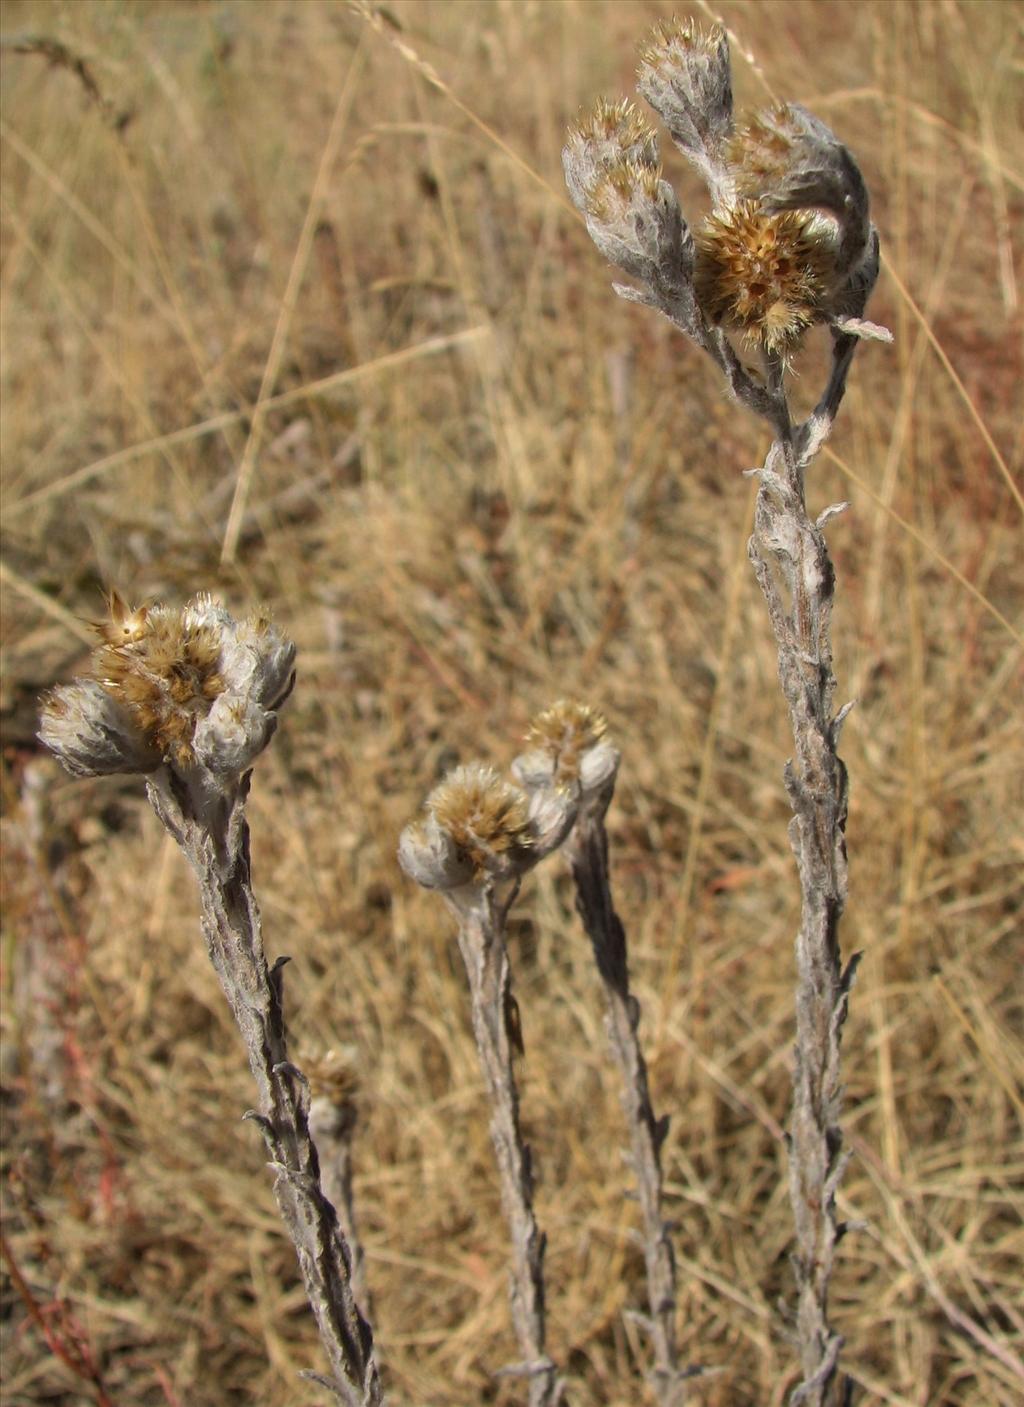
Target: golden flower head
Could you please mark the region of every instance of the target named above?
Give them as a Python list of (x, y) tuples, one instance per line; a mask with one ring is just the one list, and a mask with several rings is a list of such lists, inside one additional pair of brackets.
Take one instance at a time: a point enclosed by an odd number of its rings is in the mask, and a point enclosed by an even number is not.
[(152, 771), (163, 762), (183, 770), (200, 765), (217, 774), (244, 772), (272, 736), (275, 709), (286, 696), (294, 676), (294, 646), (274, 629), (263, 612), (239, 623), (210, 596), (199, 596), (180, 609), (159, 606), (132, 608), (115, 592), (110, 592), (107, 619), (94, 625), (99, 641), (91, 662), (91, 677), (54, 691), (43, 703), (41, 737), (73, 771), (83, 774), (123, 771)]
[(733, 102), (729, 48), (724, 28), (717, 24), (706, 32), (690, 21), (660, 22), (641, 46), (637, 88), (664, 121), (678, 147), (701, 172), (714, 190), (720, 182), (724, 147), (732, 131)]
[(854, 157), (823, 122), (797, 104), (778, 104), (760, 111), (729, 143), (726, 156), (736, 197), (757, 201), (767, 212), (798, 211), (811, 223), (822, 247), (834, 246), (829, 293), (835, 292), (870, 254), (872, 239), (867, 189)]
[(578, 793), (582, 804), (587, 806), (594, 797), (601, 796), (605, 805), (610, 799), (620, 759), (619, 751), (608, 741), (606, 720), (598, 710), (582, 702), (561, 700), (534, 718), (525, 739), (526, 751), (513, 763), (513, 772), (528, 790), (542, 793), (552, 789), (567, 793)]
[(823, 317), (823, 306), (834, 270), (834, 245), (822, 235), (814, 219), (796, 210), (770, 214), (752, 200), (710, 215), (698, 240), (695, 280), (700, 305), (711, 322), (734, 328), (767, 351), (784, 355), (793, 350), (805, 330)]
[(342, 1106), (354, 1104), (359, 1088), (359, 1080), (356, 1070), (355, 1053), (352, 1049), (342, 1050), (331, 1048), (314, 1057), (302, 1059), (302, 1068), (307, 1080), (312, 1098), (324, 1098), (335, 1105)]
[(458, 768), (428, 796), (426, 810), (453, 842), (457, 849), (471, 864), (478, 877), (489, 871), (507, 868), (533, 846), (528, 799), (521, 790), (503, 778), (494, 768), (480, 762)]
[(508, 781), (486, 763), (472, 763), (456, 769), (427, 796), (423, 815), (404, 829), (399, 842), (398, 859), (406, 873), (424, 887), (452, 895), (521, 876), (564, 841), (575, 818), (579, 789), (556, 790), (550, 787), (526, 791)]
[(530, 750), (544, 751), (554, 763), (554, 784), (561, 785), (578, 780), (582, 756), (603, 740), (607, 732), (607, 723), (603, 715), (592, 706), (576, 701), (560, 700), (532, 720), (524, 741)]

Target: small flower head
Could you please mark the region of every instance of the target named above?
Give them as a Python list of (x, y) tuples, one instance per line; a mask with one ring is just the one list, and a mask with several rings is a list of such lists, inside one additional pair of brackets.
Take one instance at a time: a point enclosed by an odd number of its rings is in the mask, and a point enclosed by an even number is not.
[(698, 167), (714, 189), (720, 180), (724, 145), (731, 133), (733, 106), (729, 49), (724, 29), (716, 24), (707, 33), (690, 21), (673, 20), (659, 23), (641, 46), (637, 87), (643, 96), (660, 115), (680, 149)]
[(476, 875), (509, 869), (525, 858), (533, 843), (527, 796), (485, 764), (475, 763), (457, 769), (429, 795), (426, 807), (441, 829), (451, 838), (458, 850), (472, 865)]
[(317, 1057), (302, 1059), (302, 1069), (308, 1083), (311, 1100), (310, 1123), (315, 1136), (350, 1137), (356, 1125), (359, 1082), (356, 1070), (355, 1051), (330, 1048)]
[(144, 635), (147, 629), (148, 607), (144, 605), (134, 608), (130, 607), (116, 590), (111, 590), (107, 597), (108, 613), (105, 619), (89, 623), (100, 639), (107, 644), (116, 646), (133, 643)]
[(661, 179), (660, 169), (631, 160), (623, 160), (601, 172), (588, 194), (585, 211), (588, 231), (600, 251), (609, 261), (629, 274), (655, 286), (671, 289), (692, 270), (692, 242), (683, 221), (677, 198), (671, 186)]
[(607, 739), (607, 723), (602, 714), (591, 706), (580, 702), (562, 700), (534, 718), (525, 739), (527, 749), (513, 764), (513, 773), (530, 791), (536, 788), (579, 789), (584, 805), (590, 796), (607, 792), (610, 798), (621, 755)]
[(624, 100), (614, 103), (601, 98), (589, 114), (582, 116), (570, 132), (563, 153), (563, 163), (568, 189), (576, 207), (585, 213), (593, 189), (604, 172), (625, 162), (655, 170), (658, 166), (657, 136), (631, 101)]
[(284, 700), (293, 677), (294, 648), (260, 615), (240, 623), (210, 597), (200, 596), (181, 609), (157, 606), (131, 609), (116, 592), (110, 595), (108, 618), (95, 627), (101, 640), (92, 658), (92, 678), (53, 692), (44, 703), (41, 735), (72, 771), (86, 774), (117, 771), (152, 771), (164, 763), (183, 771), (200, 765), (217, 774), (243, 772), (267, 743), (274, 727), (273, 710)]
[(867, 189), (853, 156), (825, 124), (797, 104), (779, 104), (758, 112), (728, 146), (728, 162), (737, 196), (758, 202), (769, 213), (800, 210), (807, 219), (814, 219), (823, 243), (830, 240), (834, 247), (831, 285), (837, 289), (867, 256), (871, 240)]
[(346, 1105), (354, 1102), (359, 1088), (359, 1080), (356, 1072), (354, 1051), (329, 1048), (316, 1057), (305, 1058), (302, 1062), (302, 1068), (307, 1080), (312, 1098), (324, 1098), (337, 1105)]
[(733, 328), (770, 353), (785, 355), (792, 351), (807, 328), (824, 317), (823, 309), (834, 266), (834, 247), (819, 231), (812, 220), (798, 212), (768, 213), (753, 201), (746, 201), (710, 216), (697, 243), (696, 290), (705, 315), (714, 323)]
[(528, 794), (482, 762), (456, 768), (427, 798), (424, 816), (405, 828), (399, 842), (399, 860), (406, 873), (426, 888), (445, 891), (511, 879), (523, 874), (564, 840), (575, 816), (576, 795), (548, 790)]

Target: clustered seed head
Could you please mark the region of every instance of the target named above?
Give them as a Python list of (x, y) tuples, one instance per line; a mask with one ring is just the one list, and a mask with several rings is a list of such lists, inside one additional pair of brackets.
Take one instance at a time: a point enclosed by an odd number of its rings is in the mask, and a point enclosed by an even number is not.
[(589, 114), (583, 115), (569, 133), (563, 159), (570, 194), (578, 209), (585, 210), (590, 193), (602, 174), (612, 167), (627, 163), (654, 169), (658, 167), (658, 148), (656, 133), (644, 120), (635, 105), (626, 99), (614, 104), (601, 98)]
[(877, 235), (869, 219), (867, 189), (853, 157), (825, 124), (797, 104), (776, 104), (754, 115), (742, 131), (734, 131), (729, 41), (721, 24), (705, 31), (689, 20), (660, 22), (641, 46), (637, 87), (667, 126), (676, 145), (703, 176), (711, 196), (712, 213), (703, 230), (698, 253), (671, 186), (661, 178), (655, 138), (630, 103), (602, 102), (571, 131), (563, 156), (567, 185), (595, 243), (608, 260), (641, 282), (641, 289), (618, 288), (622, 295), (661, 309), (699, 344), (706, 346), (707, 323), (733, 329), (765, 353), (788, 356), (809, 326), (826, 321), (841, 329), (860, 318), (878, 270)]
[(669, 283), (682, 277), (693, 252), (674, 191), (661, 177), (656, 138), (630, 102), (612, 104), (602, 99), (592, 113), (571, 130), (562, 158), (568, 189), (576, 206), (585, 216), (589, 232), (605, 258), (635, 277)]
[(533, 839), (530, 829), (528, 800), (522, 792), (504, 779), (492, 767), (477, 763), (459, 768), (430, 794), (425, 806), (451, 838), (461, 853), (469, 859), (477, 874), (504, 867), (506, 860), (512, 861), (530, 849)]
[(739, 132), (734, 133), (727, 148), (728, 162), (735, 176), (737, 195), (747, 199), (758, 199), (785, 175), (791, 163), (795, 145), (802, 134), (795, 120), (795, 109), (787, 104), (778, 103), (756, 113)]
[(91, 662), (91, 678), (52, 691), (43, 701), (40, 737), (73, 773), (87, 775), (121, 771), (150, 772), (165, 764), (183, 772), (202, 766), (214, 774), (242, 773), (271, 738), (276, 709), (285, 698), (294, 678), (294, 646), (273, 627), (266, 612), (258, 611), (240, 623), (209, 596), (199, 596), (180, 609), (157, 606), (131, 609), (115, 591), (109, 598), (108, 618), (93, 625), (100, 640)]
[(755, 201), (745, 201), (710, 216), (698, 240), (694, 282), (700, 303), (710, 321), (734, 328), (770, 353), (785, 355), (791, 353), (803, 332), (822, 318), (833, 265), (833, 246), (821, 237), (813, 221), (796, 211), (770, 215)]
[(311, 1097), (324, 1099), (339, 1107), (354, 1105), (359, 1088), (359, 1081), (355, 1066), (354, 1052), (331, 1048), (323, 1051), (319, 1056), (303, 1058), (302, 1069), (308, 1081)]

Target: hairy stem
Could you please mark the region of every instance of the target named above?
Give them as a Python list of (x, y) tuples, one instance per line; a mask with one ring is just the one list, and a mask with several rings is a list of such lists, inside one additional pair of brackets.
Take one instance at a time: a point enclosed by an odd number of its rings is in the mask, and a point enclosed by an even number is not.
[(639, 1005), (630, 992), (625, 931), (614, 907), (609, 883), (608, 844), (604, 816), (611, 792), (602, 805), (583, 807), (565, 847), (576, 886), (576, 906), (592, 946), (606, 995), (606, 1026), (613, 1056), (623, 1078), (622, 1101), (628, 1127), (643, 1225), (643, 1242), (650, 1316), (646, 1322), (654, 1345), (655, 1367), (652, 1377), (659, 1407), (683, 1407), (687, 1374), (679, 1366), (675, 1337), (676, 1286), (674, 1257), (668, 1229), (662, 1217), (660, 1149), (668, 1129), (668, 1119), (656, 1120), (650, 1099), (646, 1066), (638, 1039)]
[(322, 1191), (317, 1153), (308, 1128), (309, 1094), (305, 1080), (288, 1060), (282, 1002), (282, 958), (269, 969), (264, 953), (259, 912), (251, 884), (248, 828), (244, 813), (248, 775), (216, 809), (202, 803), (175, 774), (164, 768), (149, 779), (148, 794), (158, 816), (186, 854), (199, 882), (203, 929), (207, 950), (242, 1036), (258, 1092), (257, 1108), (249, 1114), (261, 1128), (275, 1176), (274, 1192), (283, 1221), (294, 1244), (304, 1284), (331, 1367), (330, 1379), (310, 1374), (347, 1407), (377, 1407), (384, 1402), (374, 1355), (372, 1330), (359, 1311), (352, 1290), (352, 1261), (333, 1206)]
[(355, 1113), (350, 1105), (339, 1105), (322, 1096), (312, 1100), (309, 1113), (309, 1124), (316, 1146), (321, 1167), (323, 1192), (336, 1211), (340, 1228), (350, 1253), (352, 1291), (359, 1309), (366, 1318), (370, 1317), (372, 1308), (367, 1277), (365, 1257), (357, 1229), (353, 1183), (352, 1143), (355, 1126)]
[(529, 1377), (529, 1407), (555, 1407), (562, 1397), (554, 1363), (545, 1351), (545, 1315), (543, 1265), (545, 1238), (538, 1228), (532, 1206), (533, 1183), (530, 1153), (521, 1134), (518, 1096), (513, 1067), (513, 1047), (520, 1045), (505, 940), (505, 917), (510, 899), (499, 905), (490, 886), (466, 909), (450, 904), (459, 921), (459, 944), (470, 986), (472, 1023), (491, 1111), (490, 1129), (499, 1174), (502, 1204), (512, 1242), (511, 1305), (514, 1326), (524, 1361), (504, 1371)]
[(830, 627), (835, 574), (820, 525), (809, 518), (804, 497), (804, 463), (795, 446), (809, 443), (805, 427), (801, 427), (773, 444), (763, 468), (748, 552), (768, 607), (778, 652), (778, 671), (793, 734), (794, 754), (784, 772), (793, 814), (789, 834), (801, 885), (801, 919), (796, 941), (797, 977), (794, 1088), (789, 1144), (791, 1202), (795, 1219), (796, 1249), (793, 1258), (797, 1287), (796, 1328), (803, 1377), (790, 1402), (832, 1407), (845, 1401), (847, 1386), (837, 1367), (842, 1340), (828, 1322), (828, 1292), (835, 1248), (846, 1228), (836, 1217), (835, 1196), (845, 1165), (839, 1121), (841, 1108), (840, 1043), (857, 956), (843, 969), (837, 931), (847, 894), (846, 826), (848, 774), (836, 751), (843, 714), (833, 718), (834, 679)]

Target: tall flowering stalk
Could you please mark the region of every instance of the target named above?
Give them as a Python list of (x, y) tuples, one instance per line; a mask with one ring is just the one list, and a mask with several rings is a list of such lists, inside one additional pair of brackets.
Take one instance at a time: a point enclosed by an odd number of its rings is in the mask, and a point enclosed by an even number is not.
[(567, 787), (579, 789), (579, 805), (575, 823), (563, 847), (575, 884), (577, 910), (589, 938), (605, 992), (606, 1028), (612, 1053), (622, 1080), (622, 1097), (641, 1212), (649, 1312), (642, 1320), (653, 1342), (655, 1364), (651, 1380), (660, 1407), (682, 1407), (689, 1372), (680, 1366), (675, 1333), (676, 1293), (675, 1265), (669, 1229), (663, 1218), (660, 1151), (670, 1123), (667, 1117), (656, 1119), (649, 1093), (646, 1065), (639, 1040), (640, 1005), (630, 991), (626, 935), (612, 899), (605, 818), (614, 793), (621, 753), (608, 741), (606, 720), (588, 705), (561, 701), (535, 718), (527, 736), (527, 751), (512, 764), (514, 773), (528, 790)]
[(161, 607), (130, 609), (113, 594), (108, 618), (96, 627), (99, 638), (90, 676), (54, 690), (43, 701), (40, 736), (72, 774), (83, 776), (142, 772), (153, 809), (188, 858), (198, 882), (206, 947), (244, 1042), (258, 1093), (257, 1108), (249, 1114), (263, 1134), (275, 1176), (274, 1191), (284, 1223), (295, 1246), (304, 1283), (330, 1365), (330, 1377), (308, 1373), (347, 1407), (378, 1407), (383, 1402), (370, 1329), (352, 1294), (352, 1260), (333, 1207), (322, 1190), (317, 1152), (309, 1131), (309, 1088), (302, 1074), (288, 1059), (283, 1010), (283, 957), (269, 967), (264, 952), (259, 911), (252, 887), (245, 806), (252, 766), (275, 732), (278, 711), (294, 684), (294, 648), (260, 612), (239, 623), (210, 597), (200, 596), (180, 610)]
[[(802, 906), (796, 945), (796, 1034), (793, 1103), (789, 1138), (790, 1192), (796, 1230), (794, 1327), (802, 1374), (790, 1402), (832, 1407), (846, 1399), (847, 1384), (838, 1367), (842, 1339), (829, 1323), (828, 1292), (836, 1245), (846, 1229), (836, 1216), (835, 1195), (845, 1166), (841, 1129), (840, 1041), (858, 954), (843, 965), (837, 931), (847, 894), (847, 775), (837, 750), (847, 706), (833, 713), (835, 685), (830, 630), (835, 578), (823, 528), (846, 504), (831, 505), (812, 518), (806, 505), (805, 474), (833, 427), (858, 339), (889, 340), (889, 334), (862, 317), (878, 272), (878, 235), (869, 218), (867, 188), (851, 154), (824, 124), (796, 104), (770, 107), (741, 129), (734, 122), (728, 42), (720, 26), (704, 34), (692, 22), (659, 25), (642, 49), (637, 86), (708, 186), (712, 209), (695, 237), (684, 219), (674, 190), (661, 176), (656, 138), (632, 104), (602, 102), (570, 134), (562, 156), (568, 189), (601, 253), (636, 281), (615, 291), (664, 315), (718, 365), (731, 396), (766, 421), (774, 437), (762, 467), (749, 552), (776, 640), (779, 676), (793, 734), (794, 754), (784, 773), (793, 813), (789, 832), (800, 879)], [(785, 375), (804, 334), (816, 324), (829, 328), (832, 364), (817, 405), (804, 422), (793, 421)]]
[(522, 1137), (513, 1056), (523, 1049), (506, 942), (507, 918), (524, 874), (564, 841), (576, 813), (576, 797), (571, 791), (537, 787), (528, 794), (482, 762), (457, 768), (427, 797), (423, 817), (406, 827), (400, 839), (399, 858), (406, 873), (423, 887), (439, 892), (457, 922), (459, 947), (469, 982), (472, 1026), (491, 1110), (490, 1129), (499, 1176), (502, 1204), (512, 1244), (510, 1291), (513, 1322), (523, 1360), (500, 1371), (528, 1378), (529, 1407), (557, 1407), (563, 1390), (545, 1343), (544, 1239), (533, 1212), (533, 1177), (530, 1151)]

